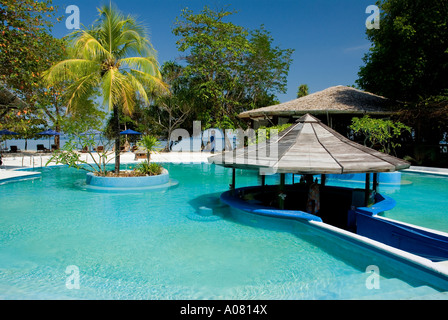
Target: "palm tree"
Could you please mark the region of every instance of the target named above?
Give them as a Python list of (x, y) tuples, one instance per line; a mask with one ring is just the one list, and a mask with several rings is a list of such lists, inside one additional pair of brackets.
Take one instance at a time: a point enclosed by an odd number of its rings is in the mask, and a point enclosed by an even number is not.
[(146, 152), (147, 159), (148, 165), (150, 162), (150, 154), (158, 149), (161, 145), (156, 136), (144, 135), (141, 139), (137, 144), (138, 146), (143, 148)]
[(120, 133), (119, 112), (132, 113), (137, 99), (141, 99), (149, 105), (150, 96), (147, 92), (154, 94), (166, 91), (166, 85), (162, 80), (154, 50), (148, 39), (144, 28), (131, 16), (125, 16), (117, 9), (111, 6), (106, 5), (98, 9), (100, 17), (90, 27), (76, 31), (70, 35), (71, 40), (68, 50), (69, 58), (54, 65), (43, 75), (49, 85), (65, 81), (70, 83), (66, 91), (65, 96), (68, 111), (74, 111), (86, 97), (91, 97), (99, 94), (113, 115), (115, 122), (115, 173), (119, 174), (120, 160)]

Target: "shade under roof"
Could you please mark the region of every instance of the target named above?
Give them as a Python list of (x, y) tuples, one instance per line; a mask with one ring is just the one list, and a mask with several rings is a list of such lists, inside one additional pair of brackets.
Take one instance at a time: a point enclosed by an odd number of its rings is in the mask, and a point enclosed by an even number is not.
[(228, 167), (248, 169), (259, 169), (263, 172), (268, 173), (328, 174), (384, 172), (391, 172), (409, 168), (410, 164), (403, 160), (358, 144), (352, 141), (333, 130), (311, 115), (307, 114), (298, 120), (296, 124), (281, 132), (278, 137), (256, 145), (224, 152), (208, 158), (209, 162)]

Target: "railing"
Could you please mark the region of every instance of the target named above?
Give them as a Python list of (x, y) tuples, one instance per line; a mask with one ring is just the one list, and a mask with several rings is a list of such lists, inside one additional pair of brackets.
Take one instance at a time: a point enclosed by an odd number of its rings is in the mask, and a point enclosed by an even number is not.
[[(35, 158), (39, 157), (37, 160), (37, 164), (39, 164), (39, 159), (40, 157), (40, 167), (43, 167), (43, 161), (42, 156), (36, 156), (32, 155), (30, 156), (29, 157), (29, 167), (35, 168), (36, 164)], [(22, 156), (22, 167), (25, 167), (26, 161), (25, 163), (25, 158), (28, 158), (28, 156)]]

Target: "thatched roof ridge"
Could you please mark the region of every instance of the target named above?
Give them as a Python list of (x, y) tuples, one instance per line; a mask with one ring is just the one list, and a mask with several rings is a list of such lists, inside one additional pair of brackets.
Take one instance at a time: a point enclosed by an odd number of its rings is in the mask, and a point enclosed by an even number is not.
[(307, 113), (315, 114), (336, 113), (361, 114), (367, 113), (376, 114), (390, 114), (394, 113), (391, 109), (392, 101), (387, 98), (346, 86), (339, 85), (296, 99), (276, 105), (261, 108), (244, 112), (239, 115), (240, 118), (255, 118), (275, 115), (278, 116), (300, 116)]

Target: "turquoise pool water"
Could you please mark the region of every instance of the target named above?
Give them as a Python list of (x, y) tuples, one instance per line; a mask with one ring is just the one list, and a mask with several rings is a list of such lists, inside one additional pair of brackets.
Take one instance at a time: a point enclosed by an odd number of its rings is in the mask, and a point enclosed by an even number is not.
[[(305, 226), (297, 225), (292, 232), (272, 227), (268, 224), (255, 227), (233, 220), (227, 208), (219, 203), (219, 194), (228, 189), (231, 177), (231, 170), (208, 164), (164, 164), (170, 173), (170, 177), (179, 181), (178, 186), (171, 189), (137, 193), (106, 193), (90, 191), (85, 187), (85, 173), (64, 167), (43, 168), (41, 179), (17, 182), (0, 185), (0, 298), (5, 299), (336, 299), (386, 296), (397, 291), (404, 292), (425, 285), (424, 281), (417, 281), (401, 266), (394, 268), (387, 259), (366, 253), (361, 249), (314, 234)], [(444, 214), (447, 203), (446, 178), (406, 174), (405, 179), (414, 181), (412, 185), (390, 192), (400, 205), (389, 214), (393, 218), (403, 217), (408, 222), (425, 224), (446, 231), (448, 227)], [(381, 290), (373, 291), (365, 287), (369, 275), (365, 270), (370, 264), (379, 266), (383, 280)], [(237, 170), (237, 187), (258, 184), (258, 178), (253, 173)], [(196, 215), (200, 206), (212, 207), (219, 220), (205, 221)], [(67, 287), (67, 281), (73, 274), (65, 270), (75, 265), (79, 273), (79, 289)], [(276, 177), (270, 177), (267, 183), (275, 183)]]
[(401, 186), (399, 190), (391, 190), (385, 187), (382, 192), (388, 194), (396, 200), (397, 206), (392, 210), (384, 214), (384, 216), (394, 219), (442, 231), (448, 233), (448, 177), (428, 174), (409, 173), (405, 173), (401, 179), (409, 181), (413, 184)]
[[(379, 184), (379, 193), (391, 196), (396, 202), (396, 207), (392, 210), (385, 212), (383, 216), (393, 219), (437, 230), (448, 233), (448, 176), (408, 172), (402, 172), (402, 185), (386, 184)], [(340, 186), (347, 186), (355, 188), (364, 188), (364, 183), (350, 183), (331, 180), (328, 184)]]

